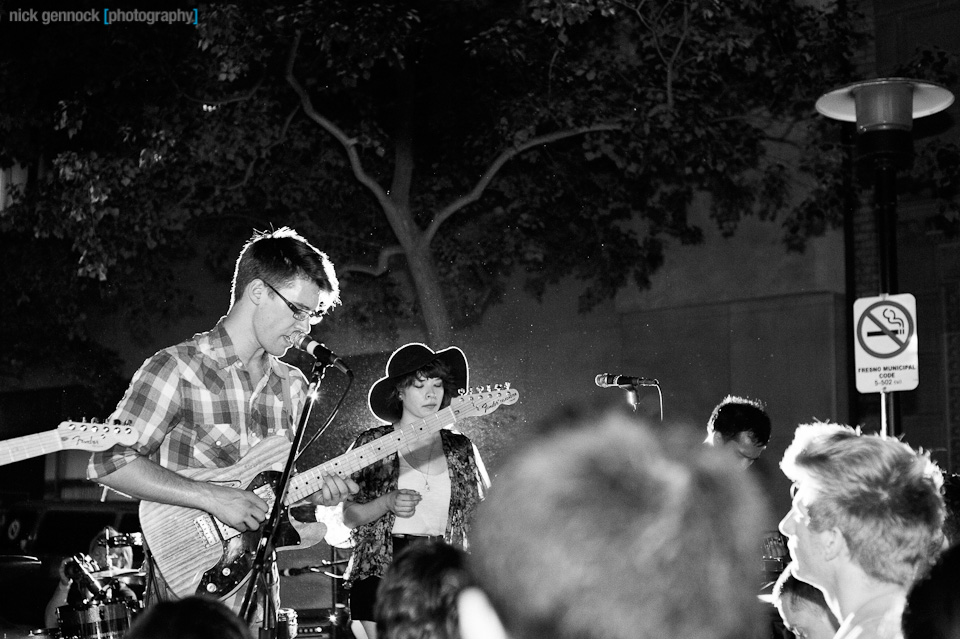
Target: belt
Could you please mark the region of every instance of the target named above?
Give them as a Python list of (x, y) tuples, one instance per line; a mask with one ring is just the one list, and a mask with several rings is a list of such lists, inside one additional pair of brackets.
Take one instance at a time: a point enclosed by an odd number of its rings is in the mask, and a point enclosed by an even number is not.
[(403, 534), (394, 534), (391, 536), (395, 539), (399, 539), (409, 543), (410, 542), (418, 541), (425, 542), (440, 542), (444, 541), (444, 537), (441, 535), (425, 535)]

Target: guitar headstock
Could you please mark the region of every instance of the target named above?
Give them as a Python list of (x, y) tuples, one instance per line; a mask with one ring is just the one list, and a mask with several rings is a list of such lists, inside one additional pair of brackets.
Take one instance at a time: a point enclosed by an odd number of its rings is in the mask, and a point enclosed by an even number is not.
[(451, 401), (450, 407), (464, 416), (469, 415), (484, 415), (492, 412), (502, 405), (510, 405), (516, 403), (519, 398), (519, 392), (515, 389), (510, 388), (510, 382), (503, 384), (480, 386), (467, 390)]
[(138, 433), (128, 424), (112, 423), (114, 424), (101, 423), (94, 421), (88, 422), (64, 421), (58, 426), (57, 431), (64, 448), (74, 448), (83, 450), (100, 451), (106, 450), (116, 445), (132, 446), (138, 439)]

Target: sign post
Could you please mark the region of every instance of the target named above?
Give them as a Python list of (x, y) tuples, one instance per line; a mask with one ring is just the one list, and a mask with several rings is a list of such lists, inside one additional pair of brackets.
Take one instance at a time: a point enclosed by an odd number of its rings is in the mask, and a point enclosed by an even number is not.
[[(919, 383), (916, 301), (912, 294), (898, 294), (856, 299), (853, 307), (855, 343), (854, 347), (857, 390), (862, 393), (888, 393), (916, 389)], [(893, 429), (888, 427), (886, 411), (882, 409), (881, 420), (884, 434), (893, 434)], [(885, 409), (886, 403), (882, 396), (880, 408)]]

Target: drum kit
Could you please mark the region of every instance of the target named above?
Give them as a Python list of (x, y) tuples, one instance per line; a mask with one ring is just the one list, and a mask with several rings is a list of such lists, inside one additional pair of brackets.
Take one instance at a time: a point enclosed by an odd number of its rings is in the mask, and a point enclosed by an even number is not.
[[(90, 596), (79, 603), (57, 607), (58, 627), (31, 630), (28, 636), (49, 639), (121, 639), (143, 606), (142, 598), (145, 581), (144, 573), (136, 569), (114, 568), (102, 569), (87, 555), (77, 555), (67, 561), (64, 572)], [(101, 541), (100, 545), (108, 548), (143, 547), (143, 537), (141, 533), (114, 535)], [(136, 598), (128, 597), (132, 591)]]

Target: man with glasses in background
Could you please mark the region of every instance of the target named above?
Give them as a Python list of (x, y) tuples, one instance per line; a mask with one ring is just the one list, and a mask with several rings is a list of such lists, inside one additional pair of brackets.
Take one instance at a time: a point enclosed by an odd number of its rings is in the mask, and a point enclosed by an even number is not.
[(861, 435), (858, 430), (837, 424), (819, 423), (800, 425), (781, 462), (781, 469), (793, 483), (793, 505), (778, 527), (787, 538), (795, 576), (821, 590), (833, 614), (842, 623), (834, 639), (902, 639), (900, 624), (908, 587), (935, 560), (943, 542), (944, 501), (940, 493), (941, 472), (925, 453), (915, 451), (903, 441), (878, 435)]
[[(278, 434), (291, 440), (306, 398), (307, 381), (300, 370), (279, 360), (302, 332), (306, 334), (339, 299), (339, 285), (330, 259), (290, 228), (282, 228), (271, 232), (257, 233), (244, 245), (235, 267), (230, 308), (213, 329), (157, 353), (142, 363), (111, 419), (131, 424), (140, 437), (135, 445), (92, 454), (87, 477), (110, 488), (142, 500), (204, 511), (236, 531), (257, 531), (269, 514), (269, 503), (246, 487), (193, 480), (179, 472), (197, 468), (217, 469), (235, 466), (257, 443)], [(359, 489), (353, 480), (325, 475), (309, 500), (318, 505), (333, 506)], [(153, 574), (158, 599), (174, 597), (161, 574)], [(225, 603), (237, 609), (242, 588)]]

